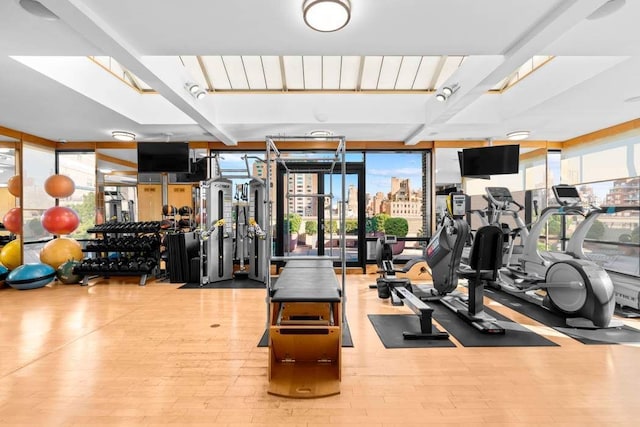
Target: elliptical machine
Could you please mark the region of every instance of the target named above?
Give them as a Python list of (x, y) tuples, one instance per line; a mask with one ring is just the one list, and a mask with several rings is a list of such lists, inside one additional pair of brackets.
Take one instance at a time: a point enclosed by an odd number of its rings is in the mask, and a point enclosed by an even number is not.
[[(467, 211), (467, 196), (461, 192), (448, 194), (446, 212), (439, 227), (427, 246), (425, 256), (427, 263), (431, 269), (433, 287), (417, 286), (416, 294), (422, 299), (439, 301), (481, 332), (489, 334), (504, 334), (505, 330), (496, 319), (490, 316), (484, 311), (483, 296), (484, 286), (487, 281), (496, 279), (498, 269), (501, 265), (502, 253), (502, 231), (494, 226), (483, 226), (477, 232), (472, 246), (468, 265), (461, 265), (462, 252), (470, 234), (470, 227), (465, 218)], [(459, 276), (468, 280), (468, 295), (457, 292)]]
[[(605, 270), (593, 262), (574, 258), (567, 254), (560, 254), (556, 257), (551, 254), (542, 255), (538, 249), (538, 242), (547, 221), (552, 215), (584, 215), (578, 190), (574, 186), (560, 185), (552, 187), (556, 199), (559, 205), (546, 208), (542, 212), (539, 219), (531, 227), (527, 236), (523, 238), (523, 249), (517, 262), (508, 259), (505, 267), (500, 270), (498, 280), (490, 283), (497, 288), (520, 298), (561, 314), (567, 317), (567, 325), (572, 327), (595, 328), (618, 326), (618, 322), (611, 322), (615, 304), (613, 285)], [(489, 199), (494, 199), (493, 208), (499, 210), (509, 205), (514, 200), (507, 188), (497, 187), (487, 187)], [(539, 294), (540, 289), (546, 291), (546, 295)]]
[[(469, 225), (465, 219), (467, 203), (467, 196), (460, 192), (448, 194), (447, 209), (438, 228), (426, 247), (425, 259), (431, 270), (433, 286), (411, 284), (408, 279), (395, 277), (395, 273), (404, 271), (395, 269), (391, 260), (391, 251), (389, 245), (395, 241), (393, 236), (386, 236), (378, 240), (377, 261), (382, 276), (377, 280), (379, 298), (386, 298), (391, 296), (393, 305), (401, 305), (405, 295), (409, 293), (423, 301), (439, 301), (481, 332), (489, 334), (504, 334), (505, 330), (495, 319), (484, 312), (483, 295), (484, 285), (487, 280), (495, 280), (502, 258), (502, 231), (495, 226), (486, 226), (478, 230), (471, 253), (471, 262), (469, 266), (461, 265), (462, 252), (469, 235)], [(460, 277), (468, 279), (468, 295), (456, 292)]]

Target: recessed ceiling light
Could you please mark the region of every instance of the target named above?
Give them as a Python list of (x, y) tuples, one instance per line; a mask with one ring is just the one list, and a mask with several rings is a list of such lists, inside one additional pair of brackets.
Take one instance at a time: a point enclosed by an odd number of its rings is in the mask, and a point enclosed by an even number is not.
[(200, 90), (200, 86), (198, 84), (192, 83), (187, 83), (185, 86), (190, 93), (195, 96)]
[(325, 137), (332, 136), (333, 134), (333, 132), (329, 130), (313, 130), (308, 133), (309, 136), (320, 137)]
[(112, 137), (117, 140), (122, 141), (126, 141), (131, 142), (129, 141), (134, 141), (136, 136), (133, 133), (125, 131), (113, 131), (112, 133)]
[(635, 97), (631, 97), (624, 100), (625, 103), (631, 103), (640, 102), (640, 96), (633, 96)]
[(29, 13), (37, 17), (47, 20), (58, 20), (59, 17), (37, 0), (19, 0), (19, 3), (22, 8)]
[(351, 13), (351, 6), (349, 0), (305, 0), (303, 4), (303, 17), (306, 24), (311, 28), (320, 32), (331, 32), (336, 31), (346, 26), (350, 19)]
[(444, 102), (447, 99), (445, 95), (441, 93), (440, 93), (435, 96), (435, 99), (440, 102)]
[(515, 132), (511, 132), (506, 135), (509, 140), (521, 140), (525, 139), (529, 137), (530, 133), (529, 131), (513, 131)]
[(108, 174), (113, 172), (113, 170), (112, 169), (104, 168), (100, 168), (98, 169), (101, 173), (106, 174)]

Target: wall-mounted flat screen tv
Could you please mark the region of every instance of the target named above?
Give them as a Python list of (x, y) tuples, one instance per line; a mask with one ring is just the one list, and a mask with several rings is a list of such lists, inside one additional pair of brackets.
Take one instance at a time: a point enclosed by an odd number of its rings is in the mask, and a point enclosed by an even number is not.
[(467, 177), (483, 177), (502, 174), (514, 174), (519, 172), (519, 145), (503, 145), (497, 146), (467, 149), (462, 149), (461, 160), (461, 175)]
[(137, 142), (138, 172), (145, 173), (172, 172), (189, 172), (190, 159), (189, 156), (189, 146), (187, 142)]
[(186, 173), (177, 173), (175, 176), (175, 182), (190, 183), (208, 180), (207, 179), (207, 158), (203, 158), (196, 161), (191, 161), (190, 172)]

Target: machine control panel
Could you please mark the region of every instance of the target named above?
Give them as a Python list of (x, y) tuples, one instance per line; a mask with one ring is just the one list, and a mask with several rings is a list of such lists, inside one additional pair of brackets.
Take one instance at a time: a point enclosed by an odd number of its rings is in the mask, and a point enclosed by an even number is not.
[(514, 200), (512, 195), (509, 189), (505, 187), (486, 187), (487, 196), (492, 204), (494, 204), (499, 207), (503, 207), (513, 202)]
[(464, 194), (460, 194), (452, 193), (450, 196), (450, 207), (451, 215), (456, 218), (465, 216), (466, 212), (466, 197)]
[(553, 192), (556, 199), (558, 203), (562, 206), (576, 206), (581, 204), (581, 198), (579, 192), (575, 186), (567, 185), (557, 185), (552, 187)]
[(397, 237), (394, 235), (384, 235), (382, 242), (384, 244), (396, 244), (397, 242)]

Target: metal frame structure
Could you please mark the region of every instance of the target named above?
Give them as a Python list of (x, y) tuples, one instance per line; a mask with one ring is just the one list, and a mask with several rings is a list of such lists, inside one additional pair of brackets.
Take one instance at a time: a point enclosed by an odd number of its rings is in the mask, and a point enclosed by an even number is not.
[[(288, 166), (287, 162), (307, 163), (317, 167), (316, 171), (321, 172), (336, 173), (338, 166), (341, 178), (341, 189), (342, 199), (346, 198), (346, 138), (342, 136), (306, 136), (266, 136), (266, 147), (265, 160), (267, 168), (266, 191), (265, 201), (267, 205), (268, 219), (265, 224), (266, 228), (267, 243), (266, 254), (267, 266), (269, 270), (272, 261), (286, 261), (296, 259), (328, 259), (340, 262), (341, 274), (341, 291), (342, 319), (346, 321), (346, 239), (345, 235), (346, 225), (346, 200), (341, 200), (339, 205), (340, 221), (338, 237), (340, 244), (338, 257), (295, 256), (290, 254), (289, 247), (283, 256), (273, 256), (273, 233), (271, 221), (273, 217), (273, 204), (271, 200), (271, 189), (273, 184), (272, 165), (280, 164), (285, 168), (287, 186), (290, 173), (309, 173), (310, 169), (297, 170)], [(336, 150), (315, 150), (311, 157), (285, 157), (277, 147), (276, 141), (302, 141), (332, 141), (337, 142)], [(315, 197), (319, 199), (327, 197), (333, 201), (333, 180), (330, 180), (329, 194), (297, 194), (293, 185), (293, 193), (289, 189), (285, 195), (287, 200), (285, 216), (289, 214), (289, 199), (299, 197)], [(269, 302), (272, 289), (270, 273), (267, 277), (267, 324), (270, 318), (270, 307)], [(330, 241), (333, 241), (333, 231), (330, 226)], [(331, 208), (329, 222), (333, 221)], [(333, 153), (330, 158), (326, 153)]]

